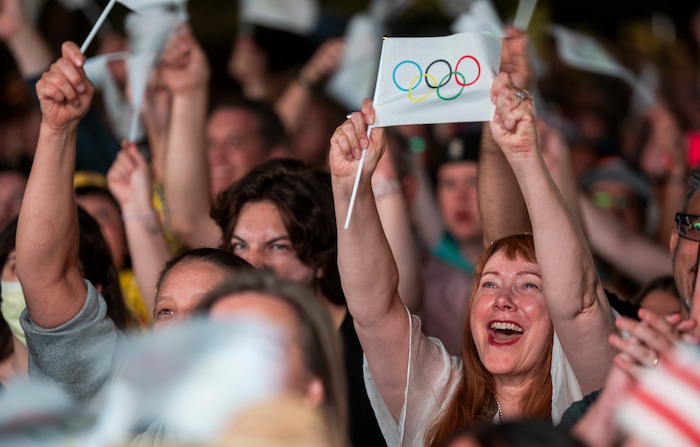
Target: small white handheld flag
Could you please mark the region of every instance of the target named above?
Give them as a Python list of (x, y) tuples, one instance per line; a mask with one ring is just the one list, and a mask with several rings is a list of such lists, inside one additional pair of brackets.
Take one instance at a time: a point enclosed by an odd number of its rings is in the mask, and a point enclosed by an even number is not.
[(558, 54), (562, 61), (575, 68), (595, 73), (619, 78), (625, 81), (632, 87), (639, 106), (645, 109), (656, 101), (652, 86), (647, 79), (638, 79), (632, 71), (621, 64), (608, 53), (603, 46), (590, 36), (558, 25), (552, 25), (551, 31), (556, 40)]
[(453, 33), (473, 32), (477, 32), (503, 38), (505, 37), (504, 26), (495, 8), (490, 0), (476, 0), (470, 7), (468, 11), (461, 14), (453, 23), (451, 27)]
[(366, 14), (356, 14), (350, 21), (346, 35), (346, 47), (340, 65), (327, 82), (326, 87), (328, 94), (350, 110), (359, 109), (363, 99), (371, 96), (375, 86), (379, 61), (379, 55), (381, 51), (381, 24)]
[(628, 81), (635, 79), (630, 71), (623, 66), (610, 55), (601, 44), (591, 37), (585, 34), (557, 25), (551, 25), (551, 31), (556, 40), (557, 52), (562, 61), (571, 66), (579, 69), (595, 73), (611, 76), (618, 77)]
[(240, 3), (240, 16), (245, 23), (251, 23), (304, 35), (313, 31), (317, 24), (320, 14), (320, 8), (316, 0), (242, 0)]
[(152, 7), (166, 5), (184, 5), (188, 0), (110, 0), (85, 40), (80, 49), (84, 54), (97, 32), (107, 17), (109, 13), (116, 3), (118, 2), (136, 12), (152, 8)]
[(381, 127), (406, 124), (426, 124), (456, 122), (473, 122), (488, 121), (492, 118), (495, 108), (490, 99), (490, 88), (500, 65), (501, 39), (478, 33), (460, 33), (443, 37), (387, 38), (383, 42), (374, 100), (376, 118), (375, 127)]
[[(476, 122), (491, 121), (496, 107), (491, 103), (490, 94), (491, 87), (500, 65), (501, 39), (478, 33), (461, 33), (442, 37), (386, 38), (383, 42), (373, 104), (375, 112), (375, 122), (368, 130), (368, 135), (372, 128), (409, 124), (428, 124), (458, 122)], [(351, 218), (366, 153), (365, 148), (359, 163), (344, 226), (347, 230)]]

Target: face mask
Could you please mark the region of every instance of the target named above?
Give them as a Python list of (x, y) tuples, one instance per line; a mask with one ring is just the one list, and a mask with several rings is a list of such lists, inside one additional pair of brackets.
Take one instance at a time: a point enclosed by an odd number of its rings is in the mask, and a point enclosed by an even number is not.
[(4, 320), (6, 321), (13, 335), (25, 345), (26, 345), (25, 335), (20, 324), (20, 316), (22, 312), (26, 307), (25, 301), (20, 283), (17, 281), (8, 282), (4, 281), (0, 281), (0, 292), (2, 300), (0, 307), (0, 311)]

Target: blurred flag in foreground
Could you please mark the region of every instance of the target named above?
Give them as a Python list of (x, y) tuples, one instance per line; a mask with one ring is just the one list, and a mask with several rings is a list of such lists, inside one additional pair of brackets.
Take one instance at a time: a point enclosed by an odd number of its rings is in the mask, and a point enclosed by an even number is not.
[(383, 43), (374, 99), (376, 117), (375, 126), (380, 127), (407, 124), (426, 124), (456, 122), (491, 121), (495, 108), (490, 99), (490, 88), (500, 65), (501, 39), (478, 33), (461, 33), (443, 37), (386, 38)]
[(639, 382), (635, 384), (624, 399), (616, 414), (619, 423), (623, 431), (630, 437), (644, 445), (652, 447), (672, 446), (687, 447), (700, 445), (700, 378), (700, 352), (697, 347), (686, 345), (679, 345), (655, 367), (644, 371)]

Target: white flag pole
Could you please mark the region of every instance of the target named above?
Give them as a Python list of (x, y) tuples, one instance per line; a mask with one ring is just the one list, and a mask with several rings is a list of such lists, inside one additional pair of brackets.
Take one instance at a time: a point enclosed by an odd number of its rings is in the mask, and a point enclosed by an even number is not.
[(87, 49), (103, 23), (116, 2), (116, 0), (110, 0), (90, 32), (80, 49), (83, 55)]
[[(355, 180), (352, 191), (345, 222), (344, 229), (348, 229), (353, 210), (358, 188), (365, 159), (367, 149), (366, 148), (362, 150), (362, 154), (359, 162)], [(366, 137), (369, 145), (371, 132), (377, 121), (377, 93), (379, 89), (382, 66), (382, 58), (380, 53), (380, 63), (378, 71), (378, 78), (375, 86), (375, 90), (373, 98), (373, 106), (375, 113), (375, 122), (368, 126)], [(382, 40), (385, 41), (389, 37), (383, 35)], [(384, 49), (384, 42), (382, 42), (382, 53)]]
[[(355, 180), (352, 191), (347, 214), (344, 226), (344, 230), (348, 230), (349, 224), (352, 214), (359, 184), (367, 150), (363, 148), (361, 157), (359, 162)], [(370, 125), (367, 130), (367, 140), (369, 141), (371, 131), (374, 127), (374, 125)]]

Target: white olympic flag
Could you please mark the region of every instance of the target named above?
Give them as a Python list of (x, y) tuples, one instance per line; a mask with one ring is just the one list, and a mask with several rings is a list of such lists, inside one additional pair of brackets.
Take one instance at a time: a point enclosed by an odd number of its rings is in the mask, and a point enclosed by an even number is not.
[(374, 107), (376, 116), (375, 127), (410, 124), (423, 124), (491, 121), (495, 108), (490, 99), (490, 88), (500, 66), (501, 40), (481, 33), (460, 33), (442, 37), (422, 37), (412, 38), (390, 37), (383, 41), (374, 99)]

